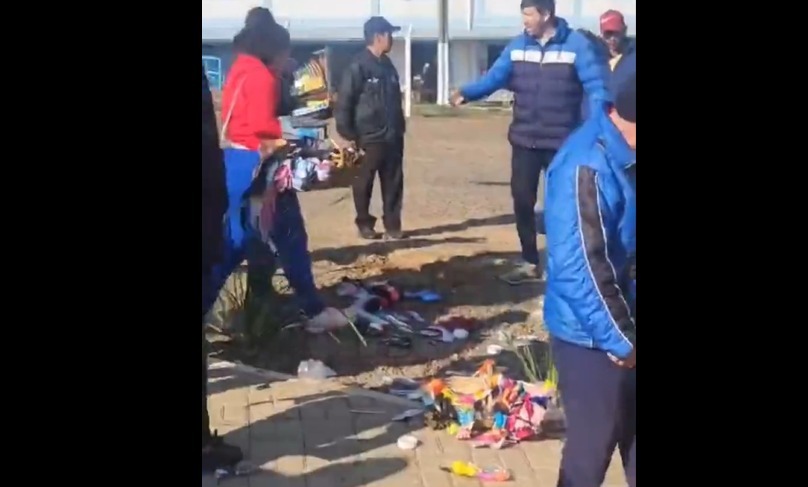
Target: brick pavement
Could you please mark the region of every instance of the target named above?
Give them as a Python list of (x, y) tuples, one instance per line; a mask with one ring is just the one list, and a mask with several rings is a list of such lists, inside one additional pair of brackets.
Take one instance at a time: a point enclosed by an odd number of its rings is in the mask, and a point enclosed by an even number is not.
[[(558, 440), (531, 441), (504, 450), (474, 449), (442, 432), (390, 422), (391, 417), (408, 408), (400, 399), (381, 400), (379, 395), (368, 395), (329, 381), (267, 380), (268, 376), (220, 362), (211, 371), (209, 407), (213, 427), (230, 442), (242, 448), (248, 461), (261, 469), (252, 475), (224, 480), (222, 485), (260, 487), (478, 487), (479, 481), (451, 476), (439, 469), (454, 460), (470, 460), (481, 465), (504, 465), (513, 472), (515, 479), (507, 484), (516, 487), (553, 487), (556, 483), (561, 444)], [(615, 456), (606, 479), (606, 487), (624, 486), (619, 457)], [(398, 449), (395, 441), (404, 433), (413, 433), (422, 442), (416, 450), (409, 452)], [(203, 487), (216, 485), (215, 478), (203, 476)]]

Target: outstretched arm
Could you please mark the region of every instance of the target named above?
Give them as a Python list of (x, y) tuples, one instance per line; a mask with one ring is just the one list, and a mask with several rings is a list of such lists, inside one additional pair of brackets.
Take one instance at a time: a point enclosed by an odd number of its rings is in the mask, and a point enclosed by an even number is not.
[(505, 87), (509, 81), (512, 69), (511, 51), (513, 50), (511, 43), (503, 49), (499, 57), (485, 75), (477, 81), (467, 84), (460, 89), (460, 93), (466, 101), (475, 101), (489, 96), (496, 91)]
[(575, 65), (578, 76), (581, 81), (589, 103), (589, 113), (593, 114), (603, 110), (606, 104), (612, 101), (607, 86), (607, 81), (610, 75), (608, 66), (604, 60), (596, 54), (595, 47), (589, 42), (581, 42), (581, 48), (577, 50), (575, 60)]

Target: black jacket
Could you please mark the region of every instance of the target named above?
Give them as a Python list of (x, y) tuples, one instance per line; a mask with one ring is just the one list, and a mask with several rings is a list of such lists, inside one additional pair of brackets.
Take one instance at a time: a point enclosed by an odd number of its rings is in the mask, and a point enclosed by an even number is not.
[(337, 130), (342, 137), (361, 144), (385, 142), (395, 142), (402, 137), (405, 131), (405, 123), (403, 111), (399, 78), (396, 68), (385, 54), (378, 58), (365, 48), (362, 53), (358, 54), (346, 70), (336, 99), (335, 117)]
[(277, 110), (277, 116), (287, 116), (291, 115), (293, 110), (297, 108), (298, 104), (298, 100), (292, 93), (294, 85), (294, 73), (283, 72), (280, 78), (280, 92), (279, 102)]
[(202, 122), (201, 145), (201, 174), (202, 178), (201, 205), (201, 228), (202, 260), (203, 269), (208, 269), (217, 262), (221, 255), (224, 236), (223, 219), (227, 206), (227, 192), (225, 180), (225, 170), (222, 152), (220, 148), (219, 139), (213, 102), (207, 78), (203, 66), (202, 71), (202, 101), (201, 114)]

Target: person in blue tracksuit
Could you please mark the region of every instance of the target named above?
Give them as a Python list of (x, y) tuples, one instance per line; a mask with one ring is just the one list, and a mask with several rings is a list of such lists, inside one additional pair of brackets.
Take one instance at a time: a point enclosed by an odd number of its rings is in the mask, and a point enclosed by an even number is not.
[(544, 319), (551, 338), (551, 348), (559, 376), (559, 385), (567, 423), (567, 439), (563, 450), (558, 486), (563, 487), (592, 487), (601, 485), (615, 446), (619, 447), (629, 486), (635, 487), (636, 449), (635, 413), (636, 409), (636, 338), (634, 286), (636, 210), (635, 184), (636, 112), (636, 78), (635, 74), (624, 83), (608, 113), (596, 112), (565, 142), (550, 165), (547, 178), (545, 213), (548, 253), (548, 278), (544, 306)]
[(484, 77), (463, 87), (451, 96), (452, 105), (484, 98), (500, 89), (506, 88), (514, 92), (513, 118), (508, 137), (512, 147), (511, 170), (511, 186), (517, 230), (522, 250), (522, 260), (514, 270), (502, 276), (503, 280), (512, 284), (541, 280), (543, 271), (536, 240), (537, 228), (534, 214), (540, 177), (565, 139), (581, 123), (581, 104), (585, 92), (594, 110), (602, 110), (609, 97), (606, 85), (607, 74), (605, 63), (599, 62), (591, 44), (583, 35), (571, 29), (565, 20), (555, 16), (555, 0), (522, 0), (521, 5), (525, 31), (510, 42)]

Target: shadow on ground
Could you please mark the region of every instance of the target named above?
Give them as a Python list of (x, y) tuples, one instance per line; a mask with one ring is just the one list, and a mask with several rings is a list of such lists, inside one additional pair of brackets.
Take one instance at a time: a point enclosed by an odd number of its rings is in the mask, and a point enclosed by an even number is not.
[[(407, 254), (416, 257), (412, 267), (404, 268), (401, 259), (387, 259), (388, 254), (403, 249), (421, 249), (432, 245), (478, 243), (484, 239), (454, 236), (431, 239), (422, 237), (462, 231), (474, 227), (512, 224), (514, 215), (505, 214), (488, 218), (470, 219), (458, 223), (415, 230), (409, 233), (415, 238), (397, 241), (378, 241), (360, 245), (329, 249), (318, 249), (311, 253), (313, 261), (327, 260), (343, 267), (319, 276), (322, 295), (329, 305), (345, 308), (351, 305), (351, 301), (337, 296), (336, 289), (342, 278), (389, 282), (401, 291), (429, 289), (444, 297), (441, 303), (426, 304), (415, 301), (405, 301), (397, 304), (396, 311), (417, 311), (430, 325), (451, 310), (452, 314), (478, 320), (480, 325), (467, 339), (446, 343), (414, 335), (412, 348), (403, 348), (387, 345), (383, 340), (367, 338), (368, 346), (363, 346), (351, 330), (341, 331), (333, 337), (328, 335), (311, 336), (298, 329), (284, 331), (259, 346), (246, 351), (236, 346), (218, 346), (222, 358), (242, 361), (258, 367), (295, 375), (300, 361), (311, 359), (322, 361), (342, 376), (355, 376), (378, 371), (390, 375), (404, 373), (415, 376), (433, 375), (448, 363), (456, 361), (487, 339), (491, 331), (503, 324), (525, 324), (530, 314), (539, 308), (538, 297), (544, 293), (544, 283), (511, 286), (497, 278), (510, 269), (510, 263), (519, 256), (517, 252), (486, 252), (471, 256), (460, 255), (418, 266), (418, 253)], [(278, 319), (283, 322), (299, 320), (294, 303), (287, 294), (278, 304)], [(373, 383), (372, 377), (366, 375), (358, 381)], [(386, 368), (401, 369), (405, 367), (409, 370), (381, 370)], [(529, 330), (526, 334), (534, 334), (539, 330)]]
[[(444, 343), (417, 335), (410, 335), (414, 344), (408, 349), (397, 348), (386, 344), (379, 338), (367, 338), (368, 346), (364, 347), (350, 330), (343, 330), (334, 338), (328, 335), (311, 336), (299, 330), (285, 331), (258, 356), (245, 360), (259, 367), (294, 374), (301, 360), (312, 359), (320, 360), (332, 368), (340, 375), (354, 376), (382, 368), (399, 368), (424, 365), (424, 371), (407, 371), (411, 374), (429, 375), (442, 366), (441, 361), (451, 361), (485, 341), (491, 330), (504, 323), (526, 323), (530, 313), (518, 306), (540, 296), (544, 291), (544, 283), (510, 286), (496, 277), (510, 268), (506, 265), (516, 256), (512, 253), (487, 253), (474, 256), (457, 256), (447, 260), (432, 262), (413, 269), (383, 268), (372, 276), (352, 273), (351, 269), (345, 270), (346, 277), (388, 281), (400, 290), (430, 289), (444, 297), (441, 303), (427, 304), (414, 301), (403, 301), (396, 306), (397, 310), (418, 312), (429, 324), (446, 315), (448, 308), (460, 309), (455, 313), (478, 321), (478, 328), (465, 340)], [(337, 282), (320, 290), (324, 296), (333, 306), (346, 307), (352, 303), (336, 295)]]
[(482, 238), (450, 237), (443, 239), (408, 238), (394, 241), (373, 241), (368, 244), (335, 248), (327, 248), (315, 250), (311, 252), (312, 263), (322, 260), (345, 266), (355, 263), (360, 257), (369, 255), (385, 257), (396, 251), (408, 249), (420, 249), (436, 245), (450, 244), (482, 243), (486, 240)]
[[(240, 413), (257, 419), (224, 435), (226, 441), (243, 449), (246, 462), (261, 469), (249, 476), (249, 486), (290, 486), (357, 487), (386, 479), (406, 469), (408, 464), (394, 445), (400, 436), (411, 433), (424, 427), (422, 419), (416, 418), (408, 422), (392, 422), (391, 417), (407, 408), (370, 398), (333, 391), (294, 397), (295, 388), (287, 389), (283, 381), (269, 382), (263, 377), (227, 368), (211, 368), (210, 373), (209, 395), (221, 393), (217, 386), (223, 377), (231, 377), (230, 388), (250, 387), (248, 411)], [(564, 412), (551, 408), (542, 424), (543, 433), (527, 442), (564, 438)], [(224, 421), (239, 421), (227, 415), (224, 406), (212, 406), (210, 412), (215, 424), (219, 416)], [(203, 485), (212, 485), (212, 477), (203, 478)], [(229, 415), (240, 409), (234, 406)]]
[[(275, 487), (290, 486), (357, 487), (387, 478), (405, 469), (408, 463), (404, 459), (368, 454), (374, 450), (395, 444), (398, 437), (411, 432), (421, 426), (390, 422), (391, 407), (386, 404), (382, 414), (357, 414), (351, 410), (368, 409), (366, 398), (350, 396), (337, 392), (330, 392), (289, 399), (276, 396), (271, 385), (256, 376), (251, 383), (240, 373), (236, 387), (253, 386), (270, 389), (267, 400), (250, 403), (249, 408), (269, 408), (276, 413), (271, 416), (225, 434), (225, 440), (244, 449), (245, 460), (254, 466), (265, 468), (250, 475), (250, 485), (265, 485)], [(216, 372), (233, 373), (227, 370), (212, 369), (209, 394), (216, 394), (215, 377)], [(283, 471), (301, 471), (305, 473), (284, 475)]]
[(339, 265), (349, 265), (356, 262), (362, 255), (372, 255), (385, 257), (398, 250), (413, 249), (420, 249), (436, 245), (453, 244), (482, 243), (486, 240), (482, 238), (454, 237), (448, 237), (441, 239), (427, 239), (422, 237), (436, 236), (446, 233), (457, 233), (473, 228), (514, 224), (515, 220), (513, 214), (504, 214), (498, 216), (468, 220), (458, 223), (441, 225), (407, 231), (408, 239), (393, 241), (373, 241), (366, 244), (360, 245), (318, 249), (311, 252), (311, 258), (313, 262), (321, 261), (329, 261)]
[(459, 223), (442, 225), (414, 230), (408, 233), (414, 237), (419, 237), (437, 235), (444, 233), (448, 233), (461, 232), (472, 228), (508, 225), (515, 223), (515, 218), (513, 214), (503, 214), (498, 216), (483, 218), (472, 218)]
[(479, 186), (510, 186), (511, 183), (506, 181), (469, 181), (473, 184)]

